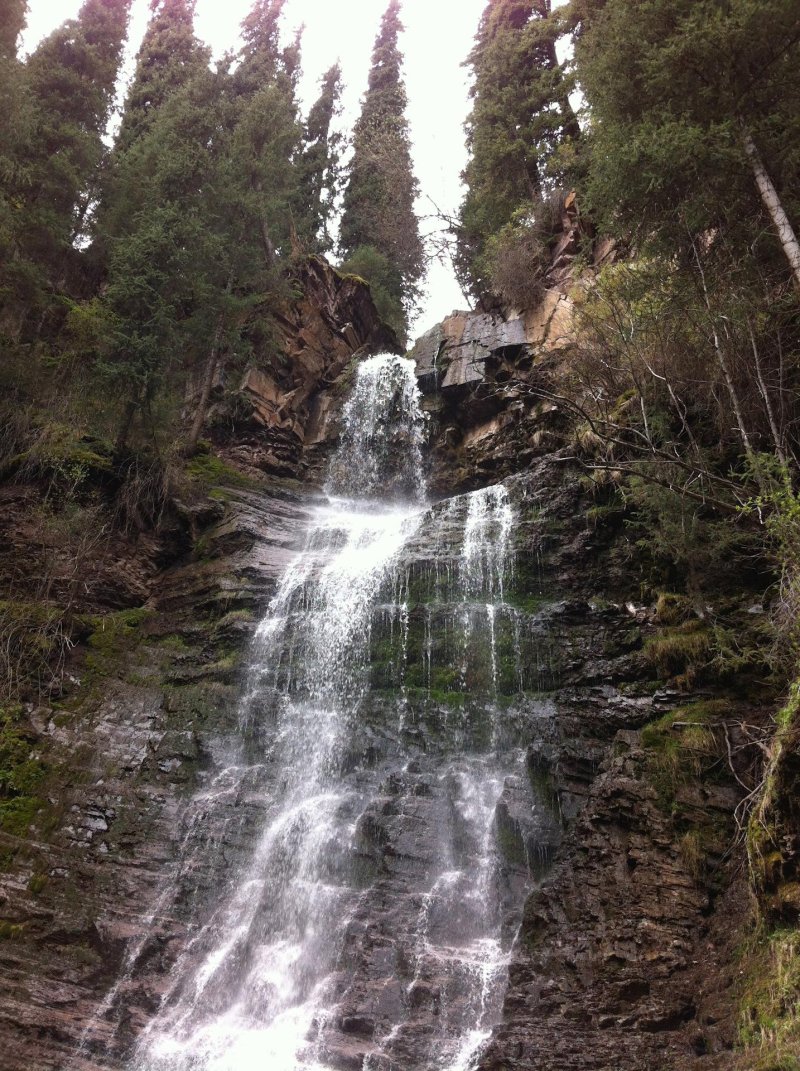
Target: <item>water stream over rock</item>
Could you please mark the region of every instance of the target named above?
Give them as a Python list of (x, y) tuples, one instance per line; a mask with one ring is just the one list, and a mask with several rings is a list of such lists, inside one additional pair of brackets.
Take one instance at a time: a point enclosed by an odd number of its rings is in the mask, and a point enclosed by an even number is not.
[[(423, 423), (412, 363), (384, 355), (363, 362), (344, 414), (341, 446), (331, 463), (326, 499), (316, 509), (303, 550), (286, 570), (256, 634), (240, 710), (238, 739), (217, 761), (209, 786), (188, 805), (184, 845), (173, 894), (191, 918), (187, 940), (129, 1063), (130, 1071), (345, 1071), (470, 1071), (498, 1021), (512, 944), (530, 877), (559, 836), (559, 819), (527, 766), (526, 749), (543, 715), (535, 696), (541, 681), (536, 637), (525, 614), (508, 601), (514, 573), (514, 508), (504, 486), (492, 487), (431, 507), (425, 503), (421, 456)], [(214, 887), (192, 885), (199, 853), (218, 853)], [(217, 807), (228, 815), (220, 829), (212, 821)]]

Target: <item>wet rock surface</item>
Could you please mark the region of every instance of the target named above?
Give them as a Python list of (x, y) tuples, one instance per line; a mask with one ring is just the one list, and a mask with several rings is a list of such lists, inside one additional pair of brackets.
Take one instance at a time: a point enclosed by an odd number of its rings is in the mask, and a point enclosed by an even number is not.
[[(431, 421), (431, 484), (439, 496), (503, 480), (514, 508), (513, 569), (492, 648), (464, 646), (463, 635), (486, 636), (487, 610), (453, 591), (464, 516), (444, 502), (405, 548), (396, 591), (386, 597), (407, 616), (376, 610), (369, 657), (372, 690), (342, 768), (348, 773), (368, 760), (349, 805), (358, 848), (350, 877), (360, 896), (348, 921), (334, 979), (335, 1015), (314, 1025), (331, 1067), (395, 1071), (425, 1067), (468, 998), (458, 959), (479, 846), (460, 835), (457, 801), (464, 799), (463, 754), (477, 756), (471, 777), (498, 782), (491, 820), (509, 990), (480, 1064), (481, 1071), (663, 1071), (729, 1067), (735, 1024), (733, 945), (746, 912), (743, 876), (729, 850), (735, 836), (732, 814), (743, 793), (724, 762), (707, 785), (688, 779), (668, 798), (641, 738), (643, 728), (713, 694), (678, 692), (657, 681), (643, 649), (654, 628), (651, 610), (638, 604), (637, 558), (624, 524), (610, 512), (600, 523), (562, 444), (561, 416), (509, 383), (520, 375), (545, 376), (569, 349), (567, 296), (555, 287), (537, 315), (510, 324), (492, 316), (461, 317), (432, 333), (416, 354)], [(133, 1042), (158, 1010), (180, 956), (199, 962), (203, 949), (191, 944), (251, 857), (280, 769), (240, 776), (227, 767), (252, 630), (304, 535), (317, 499), (297, 483), (274, 481), (226, 489), (226, 509), (183, 518), (201, 539), (199, 550), (163, 572), (143, 563), (125, 583), (124, 607), (146, 592), (148, 612), (133, 626), (75, 653), (73, 685), (55, 705), (27, 710), (27, 740), (53, 771), (44, 808), (27, 827), (0, 833), (0, 965), (5, 991), (0, 1006), (2, 1071), (99, 1071), (124, 1067)], [(340, 351), (320, 357), (309, 337), (305, 370), (290, 384), (249, 380), (253, 412), (219, 447), (244, 468), (318, 477), (353, 350), (368, 332), (354, 311)], [(439, 872), (444, 842), (454, 853), (452, 871), (465, 913), (428, 917), (425, 891)], [(742, 703), (733, 704), (729, 724), (759, 716)], [(499, 738), (502, 764), (484, 758)], [(437, 954), (420, 954), (421, 931)]]
[[(251, 632), (254, 611), (263, 604), (303, 531), (306, 508), (295, 493), (230, 493), (237, 498), (225, 519), (206, 532), (206, 561), (190, 561), (165, 573), (153, 594), (147, 612), (123, 637), (107, 636), (105, 646), (90, 647), (91, 663), (77, 657), (72, 683), (57, 707), (30, 710), (30, 743), (53, 770), (44, 806), (29, 829), (0, 833), (4, 871), (0, 876), (0, 968), (6, 985), (0, 1016), (4, 1069), (112, 1066), (125, 1037), (141, 1028), (158, 1001), (160, 958), (185, 937), (186, 923), (166, 909), (159, 915), (159, 894), (176, 876), (177, 848), (186, 814), (187, 794), (203, 781), (223, 738), (229, 733), (239, 691), (237, 665)], [(104, 1023), (102, 1001), (121, 978), (126, 996), (125, 1025)], [(133, 955), (141, 968), (136, 998), (128, 997), (123, 976)], [(77, 1054), (86, 1027), (95, 1056)], [(218, 879), (198, 866), (198, 886)], [(137, 947), (151, 926), (153, 931), (146, 947)]]

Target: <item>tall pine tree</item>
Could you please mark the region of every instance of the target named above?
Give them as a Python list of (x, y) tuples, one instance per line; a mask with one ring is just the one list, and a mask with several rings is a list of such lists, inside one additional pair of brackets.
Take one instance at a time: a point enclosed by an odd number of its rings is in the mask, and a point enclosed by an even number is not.
[(159, 109), (178, 90), (183, 87), (209, 63), (210, 51), (198, 41), (194, 31), (195, 0), (150, 0), (151, 16), (137, 56), (134, 76), (125, 102), (122, 119), (115, 147), (117, 153), (124, 153), (148, 129)]
[[(243, 27), (244, 46), (235, 67), (227, 58), (216, 72), (209, 69), (206, 50), (197, 47), (191, 23), (191, 5), (162, 4), (155, 12), (150, 40), (140, 59), (141, 84), (158, 90), (131, 93), (126, 106), (138, 112), (119, 154), (111, 193), (110, 228), (102, 237), (108, 250), (108, 280), (102, 300), (101, 322), (109, 325), (102, 367), (124, 401), (116, 443), (123, 450), (138, 422), (150, 428), (162, 403), (183, 396), (187, 379), (194, 389), (195, 409), (184, 447), (191, 453), (201, 432), (218, 363), (225, 350), (248, 351), (242, 332), (256, 301), (263, 312), (271, 307), (271, 292), (280, 276), (282, 251), (289, 244), (295, 156), (300, 136), (294, 92), (297, 67), (297, 42), (282, 50), (278, 24), (282, 3), (257, 3)], [(181, 85), (159, 43), (174, 39), (179, 30), (188, 61), (180, 66), (185, 80)], [(167, 63), (162, 71), (153, 61), (158, 55)], [(179, 17), (177, 26), (167, 24), (167, 14)]]
[(462, 177), (468, 190), (461, 208), (457, 238), (457, 270), (463, 286), (479, 296), (492, 287), (491, 264), (486, 262), (487, 244), (518, 216), (532, 215), (545, 192), (559, 181), (557, 160), (565, 142), (579, 138), (580, 131), (568, 98), (570, 81), (555, 52), (562, 25), (551, 9), (551, 0), (491, 0), (483, 13), (474, 45), (467, 62), (473, 74), (471, 113), (466, 125), (469, 160)]
[(148, 127), (123, 157), (122, 170), (126, 180), (138, 182), (125, 228), (108, 237), (108, 276), (101, 300), (100, 320), (108, 329), (100, 367), (123, 403), (117, 440), (118, 451), (124, 450), (138, 414), (146, 427), (152, 427), (161, 397), (177, 397), (187, 376), (191, 379), (204, 358), (231, 292), (230, 278), (234, 259), (241, 254), (240, 233), (231, 234), (231, 219), (238, 219), (230, 175), (230, 135), (225, 133), (226, 107), (224, 77), (205, 68), (159, 108)]
[(19, 37), (26, 24), (27, 10), (28, 6), (26, 0), (0, 0), (0, 61), (16, 58)]
[(25, 161), (30, 141), (30, 124), (29, 103), (23, 80), (24, 70), (17, 56), (18, 39), (26, 18), (27, 4), (22, 0), (0, 0), (0, 99), (4, 101), (5, 114), (0, 129), (0, 337), (3, 341), (16, 339), (27, 311), (40, 284), (40, 273), (28, 260), (20, 243), (25, 229), (21, 226), (21, 195), (24, 188)]
[(296, 96), (296, 84), (299, 71), (299, 37), (285, 49), (280, 44), (280, 20), (285, 0), (257, 0), (242, 25), (243, 48), (232, 76), (232, 87), (236, 99), (235, 132), (232, 149), (236, 162), (235, 173), (244, 213), (258, 236), (265, 261), (270, 267), (276, 266), (281, 253), (289, 248), (292, 230), (291, 212), (297, 177), (294, 162), (299, 151), (302, 133)]
[(302, 149), (298, 159), (297, 198), (295, 222), (301, 244), (313, 252), (328, 252), (334, 244), (329, 230), (340, 180), (341, 135), (332, 129), (332, 123), (339, 110), (339, 100), (342, 88), (341, 69), (337, 62), (322, 78), (320, 95), (310, 110), (305, 123)]
[(398, 47), (398, 38), (402, 29), (399, 0), (391, 0), (383, 18), (373, 51), (368, 86), (353, 134), (353, 152), (344, 199), (340, 244), (346, 260), (345, 267), (364, 275), (370, 281), (390, 324), (403, 339), (406, 335), (409, 315), (418, 297), (418, 285), (424, 273), (424, 250), (414, 206), (418, 186), (413, 173), (406, 111), (407, 99), (402, 74), (402, 56)]
[(103, 137), (108, 122), (128, 21), (130, 0), (85, 0), (76, 18), (65, 23), (39, 44), (25, 65), (23, 107), (26, 113), (24, 157), (12, 182), (17, 207), (14, 243), (17, 257), (31, 262), (40, 273), (39, 297), (29, 296), (39, 307), (28, 329), (38, 330), (53, 295), (65, 287), (77, 258), (75, 243), (82, 233), (86, 212), (97, 192), (97, 184), (105, 152)]
[[(800, 154), (800, 90), (796, 74), (800, 53), (800, 9), (794, 0), (654, 0), (642, 5), (630, 0), (583, 1), (578, 10), (582, 18), (577, 50), (578, 73), (593, 114), (588, 202), (605, 227), (630, 229), (644, 240), (662, 242), (671, 253), (688, 245), (700, 234), (723, 237), (745, 256), (755, 243), (765, 252), (764, 231), (781, 229), (767, 201), (771, 198), (783, 209), (785, 218), (800, 228)], [(787, 256), (796, 279), (800, 282), (800, 262), (775, 243), (775, 254), (785, 265)]]

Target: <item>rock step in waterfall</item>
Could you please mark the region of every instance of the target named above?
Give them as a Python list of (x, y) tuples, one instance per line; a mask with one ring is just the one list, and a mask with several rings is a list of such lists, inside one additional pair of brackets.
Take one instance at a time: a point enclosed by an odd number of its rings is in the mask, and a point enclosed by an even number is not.
[[(256, 632), (240, 712), (240, 734), (187, 811), (183, 851), (172, 895), (197, 905), (184, 950), (175, 963), (158, 1010), (137, 1042), (130, 1071), (319, 1071), (360, 1067), (367, 1071), (470, 1071), (500, 1014), (509, 954), (537, 853), (547, 852), (534, 838), (537, 825), (555, 839), (558, 821), (537, 793), (526, 766), (525, 745), (536, 730), (535, 703), (525, 701), (539, 686), (538, 638), (508, 598), (514, 575), (514, 509), (504, 486), (491, 487), (432, 507), (425, 503), (422, 457), (424, 426), (413, 364), (388, 354), (363, 361), (344, 412), (341, 443), (303, 549), (289, 566)], [(225, 842), (243, 835), (231, 824), (216, 839), (200, 836), (204, 816), (232, 794), (244, 800), (254, 840), (240, 865), (228, 866)], [(199, 891), (191, 888), (195, 853), (219, 851), (218, 887)], [(101, 1014), (114, 1017), (117, 988), (108, 997)], [(134, 973), (138, 952), (125, 962)]]

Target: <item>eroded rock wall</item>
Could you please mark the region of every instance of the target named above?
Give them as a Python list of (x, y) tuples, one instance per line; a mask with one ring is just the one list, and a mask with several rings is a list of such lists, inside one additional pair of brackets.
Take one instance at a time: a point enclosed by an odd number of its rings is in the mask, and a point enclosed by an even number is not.
[[(570, 593), (550, 623), (556, 648), (564, 653), (561, 686), (555, 689), (551, 737), (538, 743), (564, 818), (565, 834), (552, 869), (529, 896), (515, 949), (503, 1019), (480, 1064), (481, 1071), (661, 1071), (731, 1067), (739, 1030), (743, 944), (754, 917), (742, 827), (742, 799), (759, 780), (758, 736), (769, 723), (774, 697), (713, 675), (693, 684), (672, 677), (652, 656), (664, 626), (646, 589), (643, 561), (619, 504), (590, 496), (574, 462), (570, 419), (543, 395), (556, 393), (575, 341), (574, 288), (591, 284), (563, 272), (537, 308), (524, 315), (455, 313), (419, 340), (413, 351), (432, 426), (431, 483), (441, 495), (520, 475), (543, 521), (534, 541), (542, 562), (542, 588)], [(755, 596), (744, 577), (732, 599), (742, 623)]]
[(276, 319), (276, 336), (271, 340), (262, 340), (244, 374), (224, 365), (218, 378), (216, 401), (209, 414), (207, 431), (218, 448), (235, 464), (277, 476), (307, 479), (319, 474), (327, 440), (335, 430), (336, 413), (351, 380), (355, 358), (369, 354), (400, 351), (396, 337), (379, 319), (367, 285), (357, 277), (340, 274), (321, 257), (310, 257), (297, 268), (292, 283), (300, 293)]
[[(736, 726), (762, 722), (769, 712), (720, 682), (670, 685), (652, 657), (651, 642), (661, 628), (653, 607), (642, 603), (637, 548), (619, 510), (598, 511), (572, 461), (566, 417), (525, 385), (552, 382), (572, 345), (571, 280), (564, 274), (527, 317), (456, 313), (414, 347), (430, 422), (430, 487), (441, 497), (504, 480), (515, 505), (517, 570), (510, 596), (523, 614), (529, 634), (522, 696), (513, 682), (504, 696), (527, 735), (527, 776), (551, 808), (536, 830), (527, 784), (510, 780), (495, 819), (513, 882), (533, 881), (513, 956), (503, 1018), (483, 1058), (482, 1071), (672, 1071), (729, 1067), (735, 1034), (737, 969), (734, 948), (747, 917), (747, 887), (733, 814), (748, 784), (747, 742)], [(306, 293), (283, 322), (285, 366), (248, 372), (233, 412), (219, 393), (209, 430), (216, 448), (241, 475), (220, 488), (217, 507), (185, 511), (182, 540), (166, 569), (154, 548), (126, 585), (120, 606), (143, 605), (97, 624), (74, 653), (63, 695), (25, 710), (25, 743), (47, 766), (41, 810), (0, 834), (0, 967), (6, 984), (0, 1010), (2, 1071), (119, 1069), (133, 1040), (154, 1011), (198, 913), (208, 910), (224, 869), (247, 857), (264, 811), (251, 786), (215, 781), (227, 742), (235, 732), (243, 659), (254, 623), (302, 534), (354, 353), (393, 347), (369, 313), (363, 286), (312, 262)], [(419, 909), (415, 883), (435, 850), (441, 803), (427, 764), (459, 704), (442, 681), (409, 697), (419, 707), (418, 762), (410, 768), (392, 769), (397, 744), (374, 710), (363, 727), (364, 745), (387, 770), (381, 794), (364, 815), (361, 848), (375, 886), (347, 934), (340, 1017), (329, 1026), (328, 1055), (336, 1067), (358, 1069), (392, 1019), (392, 1001), (414, 1000), (414, 1030), (434, 1030), (439, 1009), (435, 978), (410, 991), (395, 938)], [(424, 641), (428, 603), (422, 590), (409, 598), (409, 643), (416, 650)], [(410, 1030), (387, 1071), (414, 1066), (415, 1042)], [(701, 728), (689, 750), (672, 748), (688, 725)], [(534, 867), (525, 853), (527, 840), (544, 848)], [(375, 678), (388, 670), (374, 650)], [(14, 530), (18, 549), (25, 540), (22, 522)], [(733, 769), (728, 747), (743, 759)]]

